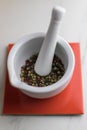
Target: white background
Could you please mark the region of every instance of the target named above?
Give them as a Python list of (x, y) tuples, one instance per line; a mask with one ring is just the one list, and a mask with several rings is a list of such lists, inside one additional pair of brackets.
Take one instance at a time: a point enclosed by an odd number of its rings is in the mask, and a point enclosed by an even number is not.
[(68, 42), (72, 41), (76, 42), (80, 42), (81, 46), (81, 56), (82, 70), (83, 86), (84, 100), (84, 104), (85, 114), (81, 116), (6, 116), (0, 115), (0, 130), (59, 130), (71, 130), (75, 129), (82, 130), (82, 129), (87, 130), (87, 0), (0, 0), (0, 111), (2, 110), (3, 94), (5, 82), (6, 59), (6, 51), (8, 43), (14, 42), (23, 36), (34, 32), (46, 32), (48, 27), (51, 15), (51, 13), (53, 6), (58, 5), (63, 6), (66, 10), (66, 14), (61, 28), (60, 35), (62, 35)]

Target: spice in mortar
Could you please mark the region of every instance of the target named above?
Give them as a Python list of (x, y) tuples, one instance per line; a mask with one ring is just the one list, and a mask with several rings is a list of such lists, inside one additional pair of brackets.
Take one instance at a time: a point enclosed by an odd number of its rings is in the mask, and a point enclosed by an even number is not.
[(22, 66), (21, 69), (20, 77), (22, 82), (24, 82), (29, 85), (33, 86), (42, 87), (50, 85), (56, 82), (61, 79), (62, 75), (63, 76), (65, 72), (64, 66), (60, 58), (56, 55), (54, 55), (52, 66), (52, 69), (50, 73), (48, 74), (50, 75), (45, 76), (41, 76), (37, 74), (34, 70), (34, 66), (38, 56), (38, 54), (36, 54), (34, 55), (25, 61), (25, 65)]

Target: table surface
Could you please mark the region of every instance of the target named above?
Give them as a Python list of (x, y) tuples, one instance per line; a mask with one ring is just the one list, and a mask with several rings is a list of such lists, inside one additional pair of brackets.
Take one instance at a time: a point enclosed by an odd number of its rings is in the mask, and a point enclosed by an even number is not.
[(87, 31), (86, 33), (87, 27), (87, 1), (85, 0), (35, 0), (0, 0), (0, 111), (2, 110), (3, 96), (4, 89), (5, 83), (6, 60), (6, 57), (7, 51), (6, 51), (8, 43), (14, 42), (19, 39), (23, 36), (27, 34), (38, 32), (46, 32), (50, 21), (51, 13), (53, 6), (58, 5), (63, 6), (66, 10), (66, 14), (60, 31), (60, 35), (64, 37), (68, 42), (80, 42), (81, 46), (81, 53), (82, 73), (83, 83), (84, 103), (85, 114), (78, 116), (10, 116), (0, 115), (0, 129), (3, 130), (30, 130), (28, 129), (34, 130), (38, 130), (43, 129), (41, 130), (46, 130), (50, 129), (51, 130), (55, 130), (59, 128), (61, 130), (73, 130), (75, 126), (75, 128), (80, 130), (84, 129), (85, 130), (87, 129), (87, 82), (86, 78), (87, 76), (87, 50)]

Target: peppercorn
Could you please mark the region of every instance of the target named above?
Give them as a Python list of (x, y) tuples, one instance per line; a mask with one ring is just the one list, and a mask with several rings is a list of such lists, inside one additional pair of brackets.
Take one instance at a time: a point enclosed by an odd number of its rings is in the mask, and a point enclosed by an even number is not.
[(34, 70), (34, 66), (38, 56), (38, 54), (36, 54), (30, 57), (30, 58), (25, 61), (25, 66), (24, 64), (21, 68), (20, 76), (21, 80), (21, 82), (24, 82), (29, 85), (38, 87), (42, 87), (50, 85), (57, 82), (57, 81), (61, 79), (65, 72), (65, 69), (63, 64), (60, 58), (56, 55), (54, 55), (52, 66), (51, 72), (46, 76), (41, 76), (37, 74)]

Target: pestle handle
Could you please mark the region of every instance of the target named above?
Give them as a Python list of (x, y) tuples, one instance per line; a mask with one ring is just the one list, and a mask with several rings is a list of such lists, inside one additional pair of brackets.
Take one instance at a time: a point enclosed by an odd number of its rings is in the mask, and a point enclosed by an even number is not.
[(55, 6), (52, 11), (52, 20), (59, 22), (61, 21), (65, 13), (65, 9), (64, 8), (59, 6)]
[(65, 13), (65, 9), (61, 7), (54, 7), (52, 11), (52, 16), (48, 30), (43, 42), (39, 53), (38, 57), (36, 61), (35, 66), (34, 68), (36, 73), (42, 76), (44, 76), (48, 75), (51, 71), (53, 59), (54, 55), (57, 42), (58, 35), (61, 23), (62, 20)]

